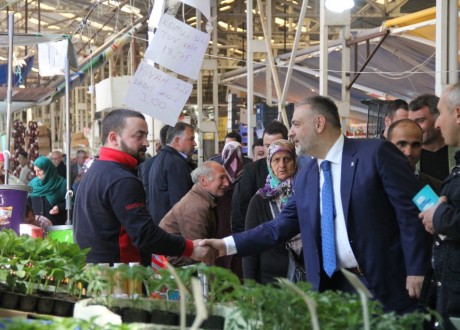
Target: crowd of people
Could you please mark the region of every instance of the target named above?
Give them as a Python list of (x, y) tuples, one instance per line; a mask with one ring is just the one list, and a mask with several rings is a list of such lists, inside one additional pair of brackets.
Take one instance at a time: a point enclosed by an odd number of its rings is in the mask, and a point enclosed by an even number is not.
[[(102, 147), (90, 170), (84, 171), (89, 154), (82, 150), (78, 152), (70, 174), (75, 195), (73, 208), (74, 240), (82, 248), (91, 248), (86, 262), (97, 263), (139, 262), (149, 265), (153, 254), (164, 255), (176, 267), (201, 261), (230, 269), (243, 280), (253, 280), (263, 284), (270, 284), (278, 277), (287, 277), (293, 281), (307, 280), (314, 290), (355, 291), (339, 269), (343, 268), (355, 274), (387, 311), (406, 313), (422, 308), (436, 309), (443, 318), (439, 328), (454, 329), (449, 317), (460, 316), (460, 293), (456, 270), (460, 264), (460, 168), (455, 162), (455, 153), (460, 144), (460, 83), (447, 88), (441, 96), (422, 95), (409, 102), (395, 100), (389, 103), (380, 137), (371, 139), (350, 139), (343, 134), (337, 106), (330, 98), (319, 96), (310, 97), (296, 104), (290, 130), (278, 120), (267, 124), (262, 137), (252, 145), (253, 160), (243, 155), (241, 136), (233, 131), (227, 135), (222, 153), (198, 165), (192, 158), (196, 146), (194, 126), (182, 122), (162, 128), (156, 155), (146, 159), (148, 128), (143, 114), (129, 109), (113, 109), (102, 120)], [(61, 152), (53, 151), (50, 157), (39, 157), (34, 163), (35, 178), (26, 183), (33, 189), (30, 195), (33, 212), (44, 217), (54, 225), (65, 222), (66, 173)], [(421, 213), (411, 199), (427, 184), (440, 196), (437, 205)]]

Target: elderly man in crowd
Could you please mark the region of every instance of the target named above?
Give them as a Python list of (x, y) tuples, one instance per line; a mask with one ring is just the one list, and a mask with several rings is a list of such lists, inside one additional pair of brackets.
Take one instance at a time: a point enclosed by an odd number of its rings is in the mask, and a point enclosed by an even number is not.
[[(229, 185), (229, 181), (223, 166), (216, 162), (212, 161), (206, 161), (199, 165), (191, 174), (194, 184), (191, 190), (177, 203), (173, 207), (160, 222), (159, 226), (167, 232), (179, 235), (187, 239), (212, 238), (216, 236), (217, 222), (216, 198), (223, 196)], [(195, 263), (195, 261), (186, 257), (168, 257), (169, 262), (176, 267)]]

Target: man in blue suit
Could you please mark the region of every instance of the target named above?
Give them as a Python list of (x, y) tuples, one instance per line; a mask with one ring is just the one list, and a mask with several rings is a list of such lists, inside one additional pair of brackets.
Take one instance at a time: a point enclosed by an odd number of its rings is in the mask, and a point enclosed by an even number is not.
[[(353, 140), (343, 136), (337, 107), (331, 99), (316, 95), (296, 105), (290, 134), (295, 142), (299, 155), (308, 154), (315, 158), (297, 176), (294, 187), (294, 194), (278, 217), (251, 230), (218, 240), (207, 239), (202, 241), (201, 245), (211, 245), (218, 251), (220, 256), (237, 253), (242, 256), (258, 253), (291, 238), (301, 232), (307, 277), (314, 290), (334, 290), (353, 291), (339, 270), (345, 268), (355, 273), (383, 305), (385, 309), (404, 313), (415, 309), (425, 273), (430, 261), (430, 238), (417, 218), (418, 212), (411, 200), (420, 188), (404, 155), (391, 143), (381, 140)], [(332, 244), (333, 262), (332, 271), (324, 264), (331, 251), (323, 248), (322, 241), (326, 241), (323, 211), (325, 206), (320, 207), (324, 198), (320, 196), (323, 191), (324, 173), (320, 166), (326, 159), (330, 164), (333, 193), (330, 197), (334, 206), (331, 212), (333, 236)]]

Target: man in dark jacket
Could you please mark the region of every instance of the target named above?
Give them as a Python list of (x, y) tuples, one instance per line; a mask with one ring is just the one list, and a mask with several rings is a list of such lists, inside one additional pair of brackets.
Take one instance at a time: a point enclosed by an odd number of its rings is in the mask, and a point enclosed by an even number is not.
[[(435, 236), (435, 241), (433, 249), (434, 281), (434, 287), (436, 291), (436, 310), (444, 317), (444, 324), (443, 329), (455, 329), (454, 325), (450, 322), (449, 317), (460, 317), (460, 283), (459, 279), (460, 259), (460, 166), (456, 164), (443, 184), (439, 200), (436, 205), (420, 214), (421, 218), (426, 230)], [(460, 83), (448, 87), (441, 97), (438, 104), (439, 114), (435, 123), (435, 128), (440, 130), (447, 146), (460, 147)]]
[(147, 124), (143, 115), (137, 111), (125, 109), (115, 109), (107, 114), (102, 123), (102, 140), (104, 144), (100, 151), (100, 157), (85, 174), (80, 183), (74, 206), (74, 235), (75, 241), (82, 249), (91, 248), (87, 256), (87, 262), (94, 263), (125, 263), (141, 261), (141, 251), (145, 253), (155, 253), (174, 256), (185, 256), (198, 260), (211, 261), (209, 251), (205, 251), (198, 247), (197, 242), (186, 240), (180, 236), (168, 234), (155, 225), (145, 205), (145, 194), (141, 183), (136, 176), (135, 168), (138, 164), (139, 156), (139, 151), (148, 146), (147, 137), (148, 132)]
[(438, 195), (441, 190), (442, 181), (428, 175), (420, 171), (416, 166), (421, 156), (423, 132), (421, 128), (416, 122), (409, 119), (402, 119), (392, 123), (389, 127), (387, 133), (387, 140), (396, 145), (401, 152), (405, 155), (414, 171), (415, 176), (417, 177), (422, 186), (428, 184)]
[[(149, 194), (149, 178), (150, 170), (158, 154), (154, 156), (149, 158), (148, 158), (140, 164), (139, 163), (138, 170), (138, 178), (142, 181), (146, 195), (147, 207), (149, 207), (148, 202), (149, 204), (148, 192)], [(160, 130), (160, 140), (161, 148), (162, 148), (167, 145), (166, 144), (167, 133), (171, 127), (170, 125), (164, 125)]]
[(150, 170), (149, 179), (149, 192), (148, 196), (149, 200), (149, 210), (157, 226), (161, 220), (172, 207), (176, 203), (192, 188), (193, 184), (190, 173), (197, 166), (190, 160), (196, 145), (195, 138), (195, 132), (193, 126), (179, 121), (174, 127), (168, 130), (166, 145), (157, 156)]

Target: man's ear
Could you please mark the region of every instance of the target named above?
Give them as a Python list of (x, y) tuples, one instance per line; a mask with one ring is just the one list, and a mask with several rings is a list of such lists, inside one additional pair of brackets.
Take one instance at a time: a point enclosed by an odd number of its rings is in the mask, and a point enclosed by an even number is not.
[(460, 125), (460, 107), (456, 107), (454, 111), (455, 111), (456, 121), (457, 124)]
[(391, 124), (391, 118), (389, 116), (385, 116), (384, 121), (386, 127), (389, 127)]
[(108, 136), (107, 140), (110, 145), (116, 147), (119, 145), (118, 140), (118, 134), (116, 132), (112, 131), (108, 134)]
[(317, 132), (317, 133), (321, 133), (324, 129), (326, 124), (326, 120), (324, 116), (320, 115), (317, 115), (315, 121), (315, 128)]
[(202, 187), (206, 187), (208, 183), (208, 182), (205, 175), (201, 175), (203, 176), (200, 176), (198, 182), (199, 180), (199, 182)]

